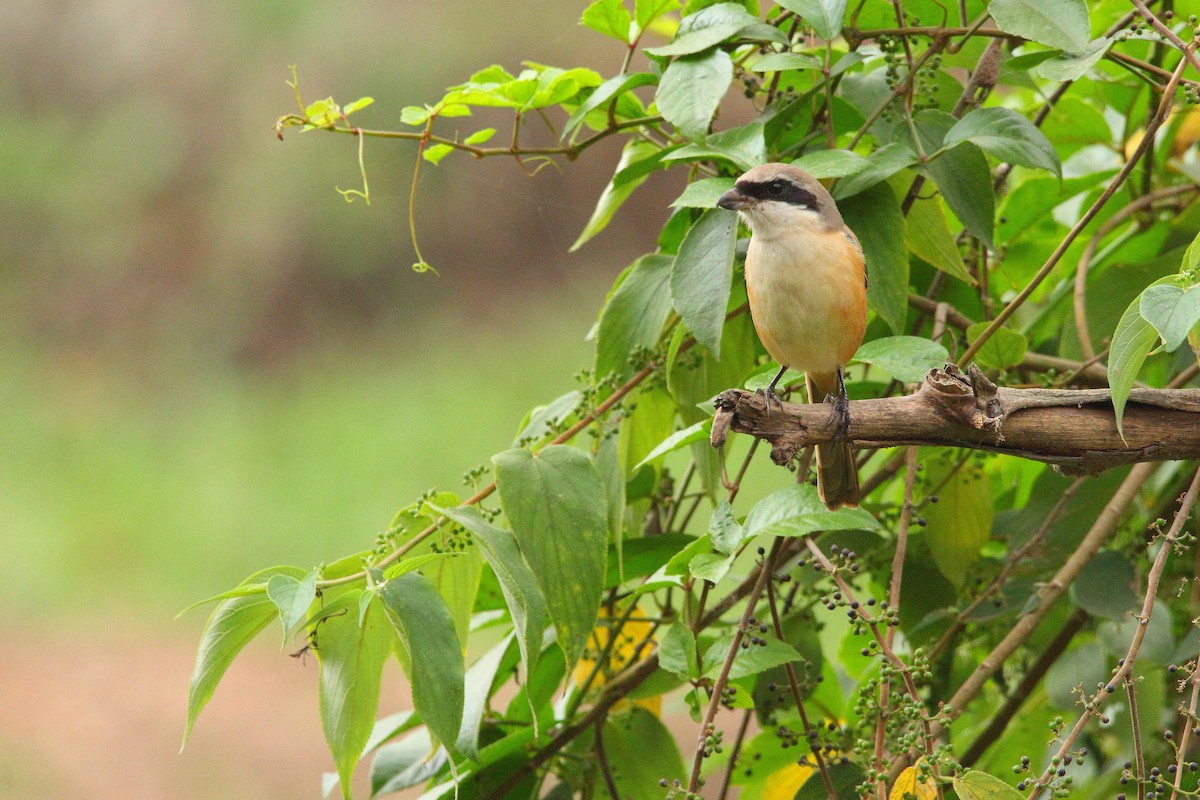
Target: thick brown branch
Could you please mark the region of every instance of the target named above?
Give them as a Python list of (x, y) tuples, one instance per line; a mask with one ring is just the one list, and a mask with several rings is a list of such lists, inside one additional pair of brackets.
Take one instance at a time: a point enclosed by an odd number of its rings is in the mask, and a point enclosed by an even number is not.
[[(933, 370), (914, 395), (851, 402), (849, 437), (857, 447), (870, 448), (915, 445), (964, 447), (1008, 454), (1050, 463), (1069, 474), (1097, 473), (1113, 466), (1142, 462), (1200, 458), (1200, 390), (1167, 390), (1133, 389), (1124, 418), (1124, 441), (1117, 431), (1109, 390), (999, 389), (974, 368), (967, 375), (950, 365), (944, 370)], [(761, 396), (733, 388), (717, 397), (717, 414), (713, 424), (712, 443), (720, 447), (729, 429), (766, 440), (772, 446), (772, 460), (785, 465), (804, 447), (830, 442), (839, 434), (828, 405), (786, 405), (768, 410)]]

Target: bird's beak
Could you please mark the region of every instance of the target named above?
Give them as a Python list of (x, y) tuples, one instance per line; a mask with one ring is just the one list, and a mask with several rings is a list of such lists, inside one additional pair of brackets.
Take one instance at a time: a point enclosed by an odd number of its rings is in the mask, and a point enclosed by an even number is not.
[(717, 206), (724, 209), (737, 211), (746, 208), (752, 204), (752, 199), (735, 188), (728, 191), (721, 196), (717, 202)]

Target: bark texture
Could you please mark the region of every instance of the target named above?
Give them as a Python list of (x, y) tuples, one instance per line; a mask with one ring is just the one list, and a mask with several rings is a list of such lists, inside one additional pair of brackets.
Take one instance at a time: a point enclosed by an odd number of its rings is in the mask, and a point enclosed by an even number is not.
[[(908, 396), (851, 401), (849, 437), (855, 448), (876, 448), (909, 445), (951, 446), (987, 450), (1051, 463), (1066, 474), (1095, 474), (1113, 466), (1141, 462), (1200, 458), (1200, 390), (1133, 389), (1123, 417), (1124, 439), (1118, 432), (1109, 389), (1065, 390), (999, 388), (973, 366), (965, 374), (951, 364), (944, 369), (931, 371), (916, 392)], [(839, 434), (828, 404), (786, 404), (767, 409), (763, 396), (733, 388), (722, 393), (715, 401), (717, 411), (712, 428), (712, 445), (722, 446), (729, 430), (754, 436), (770, 443), (775, 464), (788, 464), (803, 447), (830, 442)]]

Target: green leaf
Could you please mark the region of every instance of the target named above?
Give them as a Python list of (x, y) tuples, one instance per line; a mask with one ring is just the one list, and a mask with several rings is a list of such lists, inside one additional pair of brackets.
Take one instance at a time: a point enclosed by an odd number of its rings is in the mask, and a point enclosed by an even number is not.
[[(602, 732), (604, 750), (609, 763), (614, 765), (611, 777), (620, 800), (659, 800), (664, 796), (659, 781), (665, 775), (684, 775), (684, 767), (675, 738), (658, 717), (647, 709), (634, 706), (625, 711), (609, 715)], [(590, 796), (608, 797), (603, 788), (598, 787)]]
[(630, 40), (631, 15), (624, 5), (623, 0), (595, 0), (583, 12), (580, 23), (599, 33), (614, 38), (623, 43), (628, 44)]
[(695, 636), (689, 628), (676, 619), (667, 627), (659, 646), (659, 666), (685, 680), (691, 680), (699, 677), (699, 666), (697, 658), (697, 646)]
[(446, 751), (436, 748), (431, 740), (427, 729), (421, 728), (413, 731), (401, 740), (381, 747), (372, 762), (370, 772), (371, 798), (400, 791), (424, 782), (432, 778), (445, 767), (447, 759)]
[[(837, 762), (831, 764), (828, 768), (831, 783), (834, 789), (836, 800), (855, 800), (860, 797), (856, 787), (863, 782), (866, 777), (861, 767), (852, 762), (846, 763)], [(819, 776), (813, 776), (812, 780), (807, 780), (794, 795), (793, 800), (828, 800), (828, 794)]]
[(494, 455), (501, 505), (522, 551), (541, 587), (569, 669), (576, 663), (594, 626), (606, 571), (608, 522), (605, 488), (589, 457), (578, 449), (556, 444), (545, 448), (536, 456), (519, 448)]
[(605, 306), (598, 324), (596, 352), (596, 374), (598, 378), (614, 373), (622, 380), (636, 369), (629, 359), (635, 352), (655, 347), (671, 308), (671, 302), (668, 288), (673, 261), (669, 255), (651, 254), (637, 260)]
[(412, 126), (424, 126), (433, 113), (433, 109), (428, 106), (406, 106), (401, 111), (401, 123)]
[(445, 156), (450, 154), (454, 149), (451, 145), (438, 143), (428, 146), (423, 150), (422, 157), (427, 161), (435, 165), (437, 165)]
[(734, 516), (732, 507), (728, 501), (722, 499), (715, 508), (710, 521), (708, 533), (712, 542), (714, 549), (723, 554), (732, 555), (744, 539), (744, 534), (742, 528), (737, 522)]
[(856, 234), (864, 251), (869, 278), (868, 303), (897, 335), (904, 331), (908, 305), (909, 275), (909, 260), (905, 251), (905, 221), (895, 194), (887, 185), (876, 185), (838, 203), (846, 223)]
[(818, 179), (850, 176), (865, 170), (870, 164), (867, 158), (853, 151), (836, 149), (810, 152), (793, 162), (794, 165), (808, 172)]
[(1088, 563), (1070, 588), (1070, 595), (1075, 604), (1092, 615), (1115, 620), (1123, 620), (1140, 604), (1140, 596), (1133, 588), (1136, 578), (1133, 566), (1126, 557), (1117, 551), (1105, 550), (1098, 553)]
[(705, 419), (673, 433), (656, 446), (632, 468), (635, 474), (639, 469), (666, 454), (677, 450), (694, 442), (705, 441), (710, 437), (711, 429), (711, 419)]
[(680, 4), (678, 0), (635, 0), (635, 20), (639, 30), (645, 31), (653, 21), (664, 14), (679, 8)]
[[(189, 686), (187, 716), (181, 749), (186, 742), (198, 715), (211, 698), (222, 676), (242, 648), (269, 624), (278, 612), (276, 605), (268, 598), (262, 589), (253, 594), (226, 599), (215, 608), (207, 621), (201, 640)], [(270, 578), (276, 575), (283, 575), (298, 580), (305, 576), (305, 571), (297, 567), (281, 566), (258, 571), (242, 582), (241, 587), (261, 587), (268, 583)]]
[(1021, 800), (1025, 796), (1003, 781), (989, 774), (976, 770), (966, 770), (962, 775), (953, 777), (953, 787), (960, 800)]
[(314, 570), (299, 580), (290, 575), (282, 574), (272, 575), (267, 584), (267, 595), (278, 609), (283, 629), (283, 648), (307, 618), (309, 609), (316, 597), (317, 570)]
[(656, 84), (660, 78), (650, 73), (640, 72), (629, 74), (623, 73), (605, 81), (571, 114), (562, 132), (561, 139), (566, 139), (580, 127), (591, 112), (614, 100), (624, 93), (640, 86)]
[(735, 178), (703, 178), (687, 184), (683, 193), (669, 205), (676, 208), (697, 208), (710, 209), (714, 207), (721, 196), (734, 186)]
[(778, 5), (799, 15), (812, 26), (817, 35), (822, 39), (829, 41), (837, 37), (842, 27), (847, 8), (847, 0), (778, 0)]
[(480, 130), (467, 136), (464, 140), (464, 144), (471, 145), (477, 145), (485, 143), (491, 139), (496, 132), (496, 129), (488, 127)]
[[(953, 148), (942, 152), (926, 164), (919, 166), (918, 170), (933, 180), (942, 194), (951, 210), (970, 232), (991, 248), (993, 244), (995, 205), (991, 174), (985, 156), (974, 143), (965, 142)], [(926, 152), (933, 153), (942, 148), (946, 134), (957, 124), (957, 120), (946, 112), (929, 109), (915, 114), (914, 121)]]
[(1061, 164), (1053, 146), (1043, 133), (1026, 118), (1010, 109), (998, 107), (976, 109), (968, 113), (951, 128), (944, 138), (943, 145), (949, 149), (965, 141), (972, 142), (999, 159), (1024, 166), (1050, 171), (1061, 177)]
[(755, 60), (749, 70), (756, 73), (777, 72), (792, 70), (806, 70), (811, 69), (820, 70), (823, 66), (820, 60), (812, 56), (796, 53), (788, 52), (784, 53), (768, 53)]
[(408, 656), (409, 680), (411, 684), (414, 708), (434, 736), (442, 743), (452, 747), (457, 740), (464, 709), (464, 665), (463, 654), (449, 609), (433, 583), (419, 573), (409, 573), (385, 584), (379, 592), (382, 604)]
[(686, 234), (674, 259), (670, 281), (671, 299), (683, 322), (700, 343), (715, 357), (720, 358), (721, 337), (730, 291), (737, 225), (737, 215), (718, 209), (711, 209), (703, 214)]
[(1076, 55), (1061, 53), (1056, 57), (1045, 60), (1034, 67), (1033, 72), (1040, 77), (1050, 80), (1061, 82), (1077, 80), (1087, 74), (1104, 56), (1112, 44), (1112, 40), (1106, 37), (1101, 37), (1090, 42), (1082, 52)]
[(1164, 344), (1164, 349), (1168, 352), (1174, 352), (1187, 337), (1191, 330), (1200, 319), (1200, 291), (1193, 286), (1182, 287), (1175, 282), (1164, 282), (1160, 281), (1146, 288), (1141, 294), (1140, 315), (1156, 329)]
[(663, 117), (687, 138), (695, 139), (705, 135), (714, 114), (732, 81), (733, 75), (732, 60), (727, 52), (714, 48), (705, 52), (676, 59), (668, 66), (661, 79), (656, 95), (658, 108)]
[(836, 182), (831, 192), (837, 201), (860, 193), (891, 177), (898, 172), (918, 162), (918, 156), (906, 146), (898, 143), (892, 143), (879, 148), (866, 157), (867, 163), (864, 168)]
[(897, 380), (908, 383), (922, 381), (930, 369), (942, 368), (949, 360), (949, 355), (945, 347), (938, 343), (921, 337), (909, 336), (893, 336), (874, 340), (863, 344), (853, 358), (852, 362), (866, 363), (881, 369)]
[(798, 484), (777, 491), (762, 499), (752, 507), (743, 524), (742, 540), (765, 534), (780, 536), (802, 536), (820, 530), (880, 530), (879, 524), (870, 513), (862, 509), (843, 508), (836, 511), (829, 511), (820, 500), (816, 488), (807, 484)]
[(547, 404), (536, 407), (529, 412), (523, 426), (515, 438), (513, 446), (519, 446), (524, 442), (540, 442), (556, 431), (577, 411), (582, 400), (582, 393), (578, 390), (573, 390), (564, 394)]
[(927, 523), (925, 533), (933, 559), (941, 573), (958, 589), (964, 585), (968, 568), (978, 559), (981, 549), (990, 537), (994, 512), (990, 481), (980, 468), (970, 461), (955, 470), (956, 461), (941, 454), (925, 462), (925, 481), (931, 492), (936, 490), (939, 500), (926, 506), (923, 513)]
[[(729, 680), (735, 680), (757, 674), (765, 670), (801, 659), (802, 655), (791, 645), (773, 637), (765, 638), (765, 644), (740, 648), (729, 674)], [(705, 652), (703, 660), (703, 677), (716, 678), (733, 641), (734, 635), (733, 631), (727, 631), (718, 637)]]
[(703, 142), (697, 142), (680, 147), (664, 157), (663, 161), (703, 161), (713, 159), (728, 161), (742, 171), (746, 171), (759, 164), (765, 163), (767, 159), (765, 140), (765, 124), (761, 121), (756, 121), (707, 136)]
[[(1117, 325), (1112, 338), (1107, 368), (1110, 387), (1118, 431), (1123, 438), (1122, 422), (1124, 409), (1131, 389), (1144, 362), (1158, 337), (1156, 329), (1140, 314), (1141, 294), (1128, 305)], [(1175, 275), (1161, 280), (1174, 281)]]
[(759, 19), (746, 11), (745, 7), (737, 3), (726, 2), (712, 5), (684, 18), (677, 31), (674, 40), (667, 45), (647, 49), (646, 52), (655, 56), (685, 56), (705, 50), (728, 39), (745, 28), (759, 23)]
[(987, 9), (1001, 30), (1059, 49), (1075, 53), (1083, 51), (1089, 43), (1089, 17), (1085, 0), (991, 0)]
[[(316, 653), (320, 667), (319, 702), (322, 724), (328, 746), (334, 759), (344, 797), (351, 798), (351, 778), (373, 730), (380, 692), (382, 669), (391, 652), (392, 633), (373, 605), (360, 626), (355, 615), (350, 613), (326, 617), (315, 629), (318, 641)], [(351, 590), (338, 596), (354, 603), (361, 590)], [(400, 579), (419, 578), (415, 573)]]
[(583, 231), (569, 249), (573, 253), (608, 225), (616, 211), (652, 171), (662, 168), (662, 159), (667, 152), (652, 143), (639, 140), (631, 140), (625, 146), (613, 177), (602, 193), (592, 214)]
[(906, 244), (910, 252), (932, 266), (968, 284), (975, 285), (975, 281), (964, 265), (954, 234), (950, 230), (941, 202), (937, 197), (916, 200), (912, 205), (906, 218)]
[[(999, 327), (976, 354), (976, 361), (986, 369), (1001, 369), (1019, 364), (1024, 358), (1027, 351), (1027, 344), (1025, 336), (1007, 327)], [(973, 343), (991, 323), (981, 322), (969, 327), (966, 332), (969, 343)]]
[(348, 116), (357, 111), (367, 107), (374, 103), (374, 99), (370, 97), (363, 97), (348, 104), (343, 110), (343, 115)]
[(452, 558), (442, 558), (422, 569), (422, 573), (434, 584), (445, 601), (454, 623), (461, 646), (465, 652), (468, 642), (472, 614), (483, 571), (483, 559), (478, 548), (467, 547)]
[[(488, 708), (488, 702), (497, 674), (512, 643), (513, 637), (511, 633), (490, 649), (474, 663), (466, 673), (465, 682), (464, 708), (461, 727), (454, 749), (474, 760), (479, 759), (479, 739), (484, 715)], [(510, 671), (514, 665), (511, 659), (507, 664)]]
[(477, 509), (470, 507), (442, 508), (441, 513), (473, 533), (482, 555), (492, 569), (499, 583), (517, 635), (517, 641), (526, 670), (531, 673), (535, 668), (541, 649), (543, 633), (547, 623), (546, 602), (535, 576), (521, 553), (513, 533), (493, 526), (483, 518)]

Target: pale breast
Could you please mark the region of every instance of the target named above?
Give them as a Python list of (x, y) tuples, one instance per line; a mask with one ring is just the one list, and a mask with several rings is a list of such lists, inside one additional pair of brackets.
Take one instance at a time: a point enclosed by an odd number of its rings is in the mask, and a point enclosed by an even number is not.
[(848, 361), (862, 341), (866, 320), (865, 288), (861, 255), (841, 232), (799, 232), (769, 239), (752, 236), (747, 257), (746, 278), (751, 311), (756, 329), (767, 351), (780, 363), (805, 372), (830, 373)]

